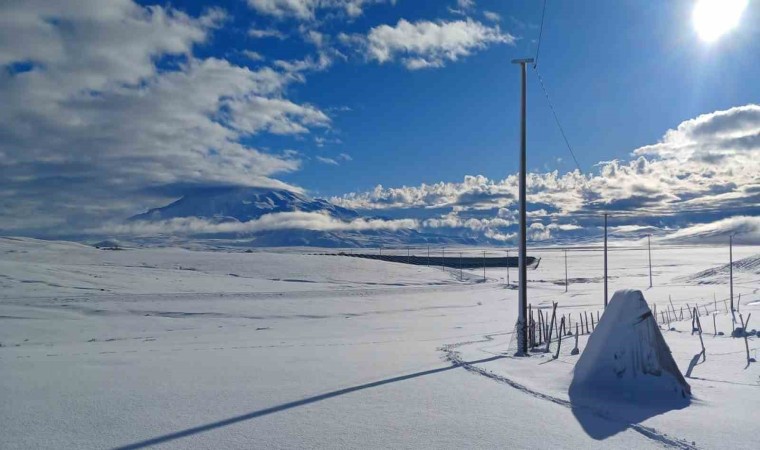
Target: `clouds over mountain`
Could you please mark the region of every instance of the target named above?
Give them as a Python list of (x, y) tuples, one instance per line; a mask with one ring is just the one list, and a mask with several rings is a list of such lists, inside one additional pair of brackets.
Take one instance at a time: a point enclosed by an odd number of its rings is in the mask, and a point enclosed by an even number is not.
[(70, 226), (75, 227), (119, 212), (132, 211), (154, 199), (155, 192), (173, 185), (249, 185), (285, 187), (271, 175), (297, 170), (301, 162), (290, 157), (263, 152), (242, 143), (241, 138), (262, 133), (289, 135), (308, 133), (310, 128), (330, 126), (330, 118), (315, 106), (293, 102), (284, 97), (287, 85), (304, 80), (288, 71), (265, 67), (255, 71), (219, 58), (194, 57), (194, 48), (208, 40), (216, 27), (223, 25), (227, 14), (214, 8), (195, 18), (170, 7), (142, 7), (130, 0), (26, 1), (5, 1), (0, 6), (0, 98), (4, 99), (0, 115), (0, 164), (4, 176), (0, 180), (0, 207), (4, 211), (0, 229)]

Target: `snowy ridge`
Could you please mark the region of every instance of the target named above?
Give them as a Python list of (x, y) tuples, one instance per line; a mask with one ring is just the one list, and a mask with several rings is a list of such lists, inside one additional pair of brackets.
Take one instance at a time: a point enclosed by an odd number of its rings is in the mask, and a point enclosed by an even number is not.
[(152, 221), (186, 217), (196, 217), (221, 220), (236, 220), (242, 222), (254, 220), (271, 213), (300, 211), (305, 212), (324, 212), (332, 217), (344, 220), (349, 220), (358, 217), (358, 213), (352, 210), (344, 208), (321, 199), (313, 199), (301, 194), (286, 190), (272, 190), (261, 188), (236, 188), (214, 189), (189, 194), (166, 206), (152, 209), (144, 213), (131, 217), (130, 220), (143, 220)]
[[(692, 284), (702, 284), (706, 285), (725, 284), (728, 280), (730, 272), (729, 268), (730, 264), (726, 264), (713, 268), (707, 269), (691, 275), (675, 278), (674, 281)], [(760, 275), (760, 254), (734, 261), (733, 266), (734, 277), (741, 274)]]

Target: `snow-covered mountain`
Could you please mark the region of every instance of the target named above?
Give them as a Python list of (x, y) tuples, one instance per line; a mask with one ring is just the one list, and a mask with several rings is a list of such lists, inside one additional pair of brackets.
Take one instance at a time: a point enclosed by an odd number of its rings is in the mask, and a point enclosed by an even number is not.
[(359, 215), (355, 211), (335, 205), (325, 200), (311, 198), (302, 194), (286, 190), (273, 190), (261, 188), (243, 187), (212, 189), (189, 194), (174, 202), (164, 207), (152, 209), (144, 213), (131, 217), (130, 220), (156, 221), (176, 218), (193, 217), (208, 219), (215, 219), (220, 221), (233, 219), (242, 222), (258, 219), (267, 214), (283, 212), (324, 212), (337, 219), (346, 220), (356, 219)]
[[(130, 218), (129, 222), (147, 222), (152, 223), (177, 219), (197, 218), (213, 224), (244, 223), (261, 219), (270, 214), (295, 212), (320, 213), (342, 222), (350, 222), (357, 219), (374, 219), (362, 215), (353, 210), (336, 205), (326, 200), (315, 199), (293, 191), (258, 188), (240, 187), (201, 191), (189, 194), (166, 206), (153, 209)], [(448, 245), (475, 245), (479, 242), (475, 237), (460, 235), (447, 235), (423, 232), (411, 229), (322, 230), (303, 228), (285, 228), (254, 231), (198, 232), (192, 236), (172, 237), (172, 242), (208, 242), (209, 238), (217, 245), (264, 247), (291, 246), (340, 247), (367, 247), (396, 246), (413, 244)], [(152, 245), (161, 244), (168, 236), (148, 236), (143, 233), (138, 241)]]

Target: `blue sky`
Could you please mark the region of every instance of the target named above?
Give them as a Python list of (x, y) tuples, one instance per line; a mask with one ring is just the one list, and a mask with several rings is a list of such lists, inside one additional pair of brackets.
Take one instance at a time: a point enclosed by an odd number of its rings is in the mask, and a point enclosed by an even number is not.
[[(521, 2), (479, 1), (469, 15), (488, 24), (481, 12), (494, 11), (502, 17), (498, 26), (518, 39), (514, 45), (494, 45), (443, 68), (411, 71), (398, 64), (379, 64), (360, 61), (337, 62), (328, 70), (309, 75), (307, 83), (290, 88), (289, 98), (330, 108), (350, 107), (352, 111), (336, 113), (329, 135), (343, 143), (318, 146), (310, 139), (296, 141), (260, 136), (252, 142), (273, 148), (288, 146), (310, 155), (332, 157), (348, 152), (354, 159), (352, 163), (330, 168), (314, 160), (301, 171), (282, 177), (323, 196), (370, 189), (378, 184), (391, 186), (461, 180), (464, 174), (479, 174), (498, 179), (516, 170), (518, 71), (508, 62), (513, 58), (535, 54), (542, 4), (541, 0)], [(658, 141), (666, 130), (699, 115), (760, 99), (760, 83), (756, 83), (760, 62), (751, 56), (760, 54), (760, 44), (749, 13), (744, 19), (746, 25), (734, 31), (729, 38), (708, 46), (701, 42), (691, 24), (692, 1), (656, 2), (624, 1), (619, 2), (599, 1), (571, 2), (549, 1), (539, 66), (584, 172), (592, 169), (596, 162), (618, 158), (626, 159), (635, 148)], [(281, 42), (276, 39), (250, 39), (244, 34), (248, 24), (290, 32), (300, 21), (275, 19), (237, 4), (233, 27), (221, 30), (205, 51), (216, 56), (235, 48), (252, 49), (271, 58), (301, 58), (314, 50), (294, 36)], [(575, 169), (555, 124), (534, 74), (530, 75), (530, 167), (535, 171)], [(327, 33), (360, 32), (382, 24), (394, 24), (399, 20), (458, 20), (463, 16), (449, 12), (455, 2), (398, 2), (394, 5), (370, 5), (362, 16), (350, 22), (335, 19), (324, 27)], [(197, 2), (191, 2), (186, 9), (197, 10)]]
[[(0, 208), (0, 232), (17, 234), (85, 231), (167, 203), (200, 187), (255, 186), (301, 190), (381, 218), (419, 220), (414, 227), (476, 231), (498, 241), (513, 238), (520, 72), (509, 60), (535, 55), (543, 2), (367, 0), (250, 0), (206, 1), (65, 0), (57, 2), (11, 0), (0, 5), (0, 97), (6, 106), (0, 113)], [(538, 66), (584, 174), (577, 173), (533, 71), (529, 72), (529, 183), (536, 240), (561, 231), (574, 232), (599, 211), (648, 212), (637, 226), (673, 229), (698, 222), (757, 214), (760, 207), (760, 82), (759, 1), (750, 1), (736, 27), (710, 44), (700, 39), (692, 21), (694, 0), (661, 2), (548, 0)]]

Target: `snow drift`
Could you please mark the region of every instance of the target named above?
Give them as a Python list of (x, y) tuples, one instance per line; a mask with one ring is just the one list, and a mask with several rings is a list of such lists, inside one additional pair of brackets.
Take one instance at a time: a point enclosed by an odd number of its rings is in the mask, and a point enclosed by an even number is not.
[(690, 387), (680, 372), (641, 292), (637, 290), (622, 290), (615, 293), (575, 367), (571, 390), (588, 395), (644, 403), (666, 401), (670, 398), (688, 398), (691, 393)]

